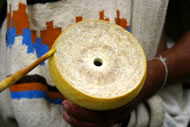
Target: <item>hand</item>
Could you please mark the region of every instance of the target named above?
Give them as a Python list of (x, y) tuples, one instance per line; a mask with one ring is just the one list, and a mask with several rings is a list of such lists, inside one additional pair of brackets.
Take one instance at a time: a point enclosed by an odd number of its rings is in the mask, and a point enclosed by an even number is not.
[[(107, 111), (94, 111), (80, 107), (68, 100), (64, 100), (63, 103), (63, 109), (64, 107), (65, 111), (63, 114), (63, 118), (71, 124), (72, 126), (77, 127), (109, 127), (116, 123), (122, 122), (126, 120), (129, 116), (130, 112), (136, 107), (136, 105), (145, 99), (151, 96), (157, 92), (160, 88), (163, 82), (165, 74), (165, 72), (163, 64), (158, 60), (152, 60), (147, 62), (147, 75), (145, 83), (142, 89), (135, 99), (133, 100), (128, 104), (116, 109)], [(168, 78), (167, 82), (176, 81), (181, 81), (181, 77), (189, 77), (190, 73), (190, 68), (189, 64), (190, 58), (189, 52), (190, 44), (190, 31), (189, 31), (181, 38), (177, 45), (170, 49), (160, 54), (167, 59), (166, 63), (168, 67)]]
[(120, 108), (112, 110), (106, 111), (96, 111), (83, 108), (75, 104), (68, 100), (64, 100), (63, 103), (63, 107), (65, 111), (64, 110), (63, 117), (64, 119), (73, 126), (76, 127), (109, 127), (116, 123), (119, 123), (125, 120), (127, 120), (132, 109), (132, 106), (126, 105)]
[[(105, 111), (96, 111), (83, 108), (75, 104), (68, 100), (64, 100), (62, 104), (62, 105), (64, 109), (63, 118), (74, 127), (109, 127), (116, 123), (120, 123), (124, 121), (127, 121), (129, 117), (131, 112), (136, 106), (139, 103), (144, 99), (150, 96), (161, 87), (158, 84), (163, 81), (164, 75), (164, 68), (162, 64), (157, 60), (153, 60), (148, 62), (148, 66), (147, 77), (143, 88), (139, 94), (134, 100), (127, 104), (119, 108), (111, 110)], [(159, 69), (159, 71), (156, 70)], [(148, 90), (147, 88), (148, 86)]]

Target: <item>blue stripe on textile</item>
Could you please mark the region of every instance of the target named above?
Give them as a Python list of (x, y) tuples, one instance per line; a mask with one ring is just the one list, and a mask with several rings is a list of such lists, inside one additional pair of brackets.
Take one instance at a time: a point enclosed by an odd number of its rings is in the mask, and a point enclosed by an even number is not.
[(129, 28), (128, 26), (126, 30), (129, 32), (131, 32), (130, 26)]
[(59, 99), (49, 98), (46, 92), (38, 90), (30, 90), (32, 91), (27, 91), (15, 92), (11, 92), (11, 98), (14, 99), (21, 99), (25, 98), (30, 99), (38, 99), (42, 98), (47, 100), (49, 102), (55, 104), (60, 104), (62, 103), (62, 99)]
[[(19, 36), (22, 36), (23, 37), (22, 44), (27, 46), (27, 51), (28, 55), (30, 53), (34, 53), (35, 50), (38, 58), (39, 58), (47, 52), (49, 51), (49, 46), (47, 44), (43, 44), (41, 41), (41, 38), (36, 38), (36, 42), (34, 42), (32, 41), (32, 37), (31, 30), (27, 28), (23, 28), (23, 34), (17, 35), (16, 34), (16, 29), (17, 28), (13, 27), (13, 20), (11, 20), (11, 27), (9, 28), (7, 28), (6, 37), (7, 35), (7, 47), (12, 48), (12, 46), (13, 46), (15, 42), (15, 38)], [(43, 62), (39, 65), (45, 65), (45, 62)]]

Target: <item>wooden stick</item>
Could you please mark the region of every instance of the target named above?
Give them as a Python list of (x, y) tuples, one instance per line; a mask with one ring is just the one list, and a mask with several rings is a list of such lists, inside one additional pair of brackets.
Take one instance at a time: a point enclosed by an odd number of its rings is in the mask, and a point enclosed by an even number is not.
[(56, 49), (54, 49), (56, 48), (52, 49), (48, 52), (42, 56), (34, 62), (28, 66), (23, 69), (18, 71), (12, 75), (8, 77), (2, 81), (0, 83), (0, 92), (4, 91), (4, 90), (13, 84), (17, 81), (21, 79), (23, 77), (29, 72), (32, 70), (41, 63), (47, 59), (52, 55), (53, 55)]

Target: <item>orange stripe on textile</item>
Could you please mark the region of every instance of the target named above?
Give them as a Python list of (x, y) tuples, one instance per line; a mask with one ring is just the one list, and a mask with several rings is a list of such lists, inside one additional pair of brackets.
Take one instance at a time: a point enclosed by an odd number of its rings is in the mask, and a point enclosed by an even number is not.
[(7, 28), (11, 28), (11, 3), (9, 6), (9, 13), (7, 15)]
[(81, 16), (77, 16), (76, 19), (76, 23), (82, 21), (83, 19), (83, 17)]
[(48, 92), (48, 96), (51, 98), (59, 99), (60, 98), (64, 98), (62, 94), (57, 92)]
[(40, 35), (42, 40), (42, 44), (47, 44), (49, 47), (50, 50), (54, 42), (60, 34), (62, 30), (60, 29), (62, 28), (54, 28), (53, 25), (53, 21), (51, 21), (46, 23), (47, 29), (45, 30), (40, 31)]
[(32, 30), (31, 30), (32, 40), (32, 42), (36, 43), (36, 31)]
[(100, 20), (104, 20), (104, 10), (103, 10), (99, 12), (99, 18)]
[(48, 91), (47, 87), (44, 85), (40, 83), (23, 83), (21, 84), (13, 85), (10, 87), (10, 91), (13, 92), (25, 91), (36, 90)]
[(102, 20), (109, 21), (109, 18), (104, 18), (104, 10), (103, 10), (99, 12), (99, 19)]
[(58, 92), (56, 92), (48, 91), (48, 90), (47, 86), (44, 85), (40, 83), (25, 83), (21, 84), (13, 85), (10, 87), (10, 91), (13, 92), (18, 92), (27, 91), (38, 90), (47, 92), (48, 97), (57, 99), (61, 98), (62, 99), (64, 98), (62, 94)]
[(16, 35), (20, 35), (24, 33), (23, 32), (24, 28), (29, 28), (29, 23), (28, 14), (26, 12), (26, 5), (22, 3), (19, 3), (19, 9), (17, 11), (13, 11), (13, 18), (12, 16), (13, 20), (13, 27), (16, 27)]
[(115, 23), (121, 26), (125, 29), (128, 27), (127, 22), (127, 20), (123, 18), (121, 20), (120, 16), (120, 12), (121, 11), (117, 10), (117, 17), (115, 19)]

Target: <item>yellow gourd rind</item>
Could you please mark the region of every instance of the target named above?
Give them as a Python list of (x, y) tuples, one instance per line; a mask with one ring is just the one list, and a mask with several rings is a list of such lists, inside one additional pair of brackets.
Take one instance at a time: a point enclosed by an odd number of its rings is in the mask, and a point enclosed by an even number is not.
[[(111, 98), (106, 98), (90, 96), (76, 89), (66, 81), (59, 71), (55, 60), (55, 56), (53, 54), (53, 56), (49, 58), (49, 71), (54, 84), (55, 84), (58, 89), (66, 98), (79, 105), (82, 107), (94, 110), (108, 110), (120, 107), (124, 105), (129, 102), (137, 96), (143, 86), (144, 82), (146, 78), (146, 72), (147, 68), (146, 61), (145, 53), (144, 53), (143, 49), (139, 43), (138, 43), (144, 54), (143, 56), (144, 56), (145, 71), (141, 81), (139, 83), (136, 87), (127, 93), (123, 95)], [(56, 40), (53, 46), (53, 49), (64, 32), (68, 29), (74, 26), (76, 24), (73, 24), (63, 31), (59, 37)], [(117, 26), (115, 27), (120, 27), (120, 26), (113, 24), (109, 22), (98, 20), (95, 21), (101, 22), (105, 22)], [(96, 19), (88, 19), (90, 20), (85, 20), (81, 22), (87, 22)], [(133, 35), (128, 32), (128, 33), (132, 38), (138, 42), (133, 36)], [(127, 32), (128, 31), (122, 28), (123, 30), (123, 31)]]

